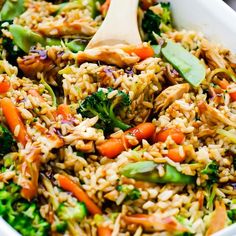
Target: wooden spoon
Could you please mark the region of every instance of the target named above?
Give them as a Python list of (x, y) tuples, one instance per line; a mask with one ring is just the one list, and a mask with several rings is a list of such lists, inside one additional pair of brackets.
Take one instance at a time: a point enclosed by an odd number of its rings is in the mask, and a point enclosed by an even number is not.
[(112, 0), (105, 19), (101, 26), (91, 40), (87, 46), (86, 49), (107, 45), (110, 46), (118, 44), (140, 44), (142, 43), (138, 28), (137, 19), (137, 14), (138, 0)]

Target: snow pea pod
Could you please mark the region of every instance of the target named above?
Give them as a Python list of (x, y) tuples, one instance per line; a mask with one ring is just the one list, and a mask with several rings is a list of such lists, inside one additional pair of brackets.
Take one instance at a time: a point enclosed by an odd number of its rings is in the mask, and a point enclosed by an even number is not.
[(181, 75), (184, 79), (188, 81), (191, 85), (195, 87), (199, 86), (201, 82), (205, 79), (206, 72), (204, 67), (201, 63), (198, 58), (193, 55), (179, 44), (173, 42), (169, 40), (168, 39), (165, 46), (161, 49), (162, 54), (165, 58)]
[(36, 33), (31, 30), (26, 28), (19, 25), (13, 24), (14, 25), (10, 25), (9, 30), (11, 33), (13, 37), (13, 41), (15, 45), (16, 45), (25, 52), (27, 53), (29, 52), (31, 47), (37, 45), (35, 44), (39, 43), (43, 46), (50, 45), (48, 46), (59, 45), (61, 44), (60, 40), (51, 38), (45, 38), (39, 34)]
[(18, 16), (20, 16), (25, 10), (24, 4), (24, 0), (19, 0), (15, 1), (11, 0), (6, 0), (0, 12), (0, 20), (2, 21), (7, 20), (11, 20)]
[(159, 165), (152, 161), (139, 161), (141, 162), (131, 163), (127, 165), (121, 169), (120, 173), (126, 177), (135, 179), (141, 181), (145, 181), (155, 183), (159, 183), (163, 184), (167, 183), (184, 184), (191, 184), (195, 183), (195, 178), (194, 176), (190, 176), (183, 174), (180, 172), (174, 167), (168, 164), (164, 165), (165, 174), (162, 176), (159, 175), (159, 172), (157, 168), (158, 166)]

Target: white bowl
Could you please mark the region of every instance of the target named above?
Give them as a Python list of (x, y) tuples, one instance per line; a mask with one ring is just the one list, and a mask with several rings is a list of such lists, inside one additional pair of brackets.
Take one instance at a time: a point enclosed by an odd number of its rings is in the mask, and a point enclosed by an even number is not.
[[(219, 43), (230, 49), (236, 54), (236, 13), (227, 5), (221, 0), (167, 0), (171, 2), (174, 21), (178, 29), (184, 28), (187, 29), (202, 32), (209, 39), (214, 42)], [(0, 236), (19, 236), (19, 233), (18, 233), (8, 225), (5, 221), (0, 218)], [(236, 236), (236, 224), (234, 224), (221, 231), (213, 235), (215, 236)]]

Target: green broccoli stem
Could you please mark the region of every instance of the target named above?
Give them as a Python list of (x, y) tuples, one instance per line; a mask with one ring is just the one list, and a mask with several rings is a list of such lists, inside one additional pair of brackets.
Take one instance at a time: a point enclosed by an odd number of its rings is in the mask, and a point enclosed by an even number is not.
[(183, 174), (180, 172), (174, 167), (168, 164), (164, 164), (165, 174), (162, 176), (159, 175), (159, 171), (157, 170), (158, 164), (152, 161), (142, 161), (140, 162), (132, 163), (127, 165), (121, 169), (121, 174), (125, 176), (125, 177), (132, 178), (137, 180), (163, 184), (167, 183), (184, 184), (191, 184), (195, 183), (195, 178), (194, 176), (190, 176)]
[(120, 129), (124, 131), (130, 128), (131, 126), (122, 122), (122, 121), (117, 119), (116, 117), (114, 120), (113, 118), (113, 123), (114, 127), (120, 128)]

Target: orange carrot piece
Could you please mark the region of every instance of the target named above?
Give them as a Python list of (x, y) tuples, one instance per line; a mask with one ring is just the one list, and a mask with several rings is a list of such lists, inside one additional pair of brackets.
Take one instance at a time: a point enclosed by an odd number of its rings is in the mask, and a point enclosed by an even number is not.
[(143, 139), (148, 139), (152, 137), (155, 131), (155, 127), (156, 128), (154, 124), (146, 122), (147, 123), (142, 123), (133, 128), (130, 129), (125, 132), (125, 134), (129, 134), (135, 136), (138, 141), (141, 141)]
[(21, 174), (22, 172), (22, 177), (19, 184), (22, 188), (21, 190), (21, 194), (25, 199), (30, 200), (37, 195), (38, 187), (39, 170), (40, 166), (40, 155), (41, 151), (40, 148), (37, 147), (33, 148), (29, 154), (24, 157), (24, 160), (20, 168)]
[(110, 5), (110, 1), (112, 0), (107, 0), (101, 5), (100, 9), (100, 13), (101, 11), (102, 16), (105, 16), (107, 12)]
[(217, 200), (215, 203), (215, 210), (212, 217), (209, 225), (210, 225), (206, 233), (206, 236), (209, 236), (219, 231), (224, 228), (227, 224), (227, 213), (225, 205), (223, 201), (220, 202), (220, 204)]
[(62, 116), (64, 120), (70, 120), (71, 118), (71, 114), (70, 107), (68, 105), (64, 104), (60, 104), (57, 109), (57, 115), (61, 115)]
[(229, 87), (229, 82), (225, 79), (220, 80), (218, 81), (218, 85), (223, 89), (227, 89), (228, 85)]
[(169, 149), (168, 152), (167, 156), (172, 160), (176, 162), (183, 162), (185, 159), (185, 153), (183, 153), (183, 155), (180, 153), (179, 148), (171, 148), (173, 149)]
[(84, 202), (89, 212), (93, 215), (98, 214), (102, 214), (102, 212), (101, 210), (89, 197), (79, 186), (68, 177), (64, 175), (59, 174), (57, 177), (57, 179), (61, 188), (72, 193), (79, 201)]
[(185, 137), (185, 136), (179, 129), (173, 128), (168, 128), (170, 129), (165, 129), (156, 134), (154, 138), (154, 142), (165, 142), (169, 135), (174, 140), (176, 144), (180, 144), (184, 141)]
[(111, 236), (112, 234), (112, 230), (108, 227), (98, 226), (98, 230), (97, 228), (98, 232), (98, 236)]
[(14, 134), (15, 129), (18, 125), (19, 127), (19, 131), (17, 135), (15, 136), (16, 140), (20, 142), (24, 147), (27, 142), (28, 138), (28, 135), (25, 127), (22, 121), (19, 113), (17, 109), (11, 100), (11, 99), (4, 97), (0, 102), (1, 107), (4, 115), (6, 118), (6, 120), (11, 131)]
[(236, 92), (231, 92), (233, 93), (229, 93), (230, 97), (232, 101), (236, 101)]
[(125, 150), (125, 147), (121, 139), (114, 138), (110, 138), (103, 143), (101, 145), (97, 146), (97, 149), (101, 155), (105, 156), (109, 158), (113, 158), (120, 154), (121, 152)]
[(124, 136), (121, 138), (112, 138), (108, 139), (103, 143), (99, 145), (96, 147), (100, 154), (109, 158), (114, 158), (127, 148), (134, 146), (132, 145), (131, 145), (125, 137), (125, 135), (131, 135), (135, 137), (139, 142), (144, 139), (148, 139), (152, 137), (154, 135), (155, 129), (155, 125), (147, 122), (148, 123), (144, 123), (137, 125), (137, 126), (126, 131)]
[(0, 94), (4, 94), (5, 93), (9, 91), (7, 90), (9, 90), (11, 86), (10, 81), (4, 80), (1, 82), (0, 83)]
[(40, 95), (38, 91), (34, 89), (30, 89), (28, 92), (29, 94), (33, 96), (38, 98), (40, 102), (45, 102), (44, 98)]
[(137, 55), (142, 60), (143, 60), (149, 57), (153, 57), (155, 54), (154, 50), (153, 49), (150, 45), (145, 45), (141, 44), (143, 45), (134, 46), (130, 46), (126, 48), (124, 48), (124, 51), (128, 53), (129, 54), (133, 54), (133, 53)]

